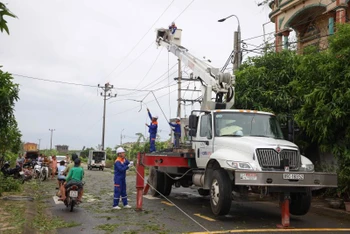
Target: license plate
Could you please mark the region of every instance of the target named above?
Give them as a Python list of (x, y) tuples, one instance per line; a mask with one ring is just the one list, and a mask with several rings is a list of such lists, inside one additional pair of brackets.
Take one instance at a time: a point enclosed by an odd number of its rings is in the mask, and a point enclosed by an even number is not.
[(78, 197), (78, 191), (70, 191), (70, 197), (74, 197), (74, 198)]
[(22, 175), (25, 173), (22, 171), (20, 171), (19, 174)]
[(257, 174), (255, 173), (240, 173), (240, 179), (243, 180), (257, 180)]
[(284, 174), (283, 175), (283, 179), (288, 180), (304, 180), (304, 174), (292, 174), (286, 173)]

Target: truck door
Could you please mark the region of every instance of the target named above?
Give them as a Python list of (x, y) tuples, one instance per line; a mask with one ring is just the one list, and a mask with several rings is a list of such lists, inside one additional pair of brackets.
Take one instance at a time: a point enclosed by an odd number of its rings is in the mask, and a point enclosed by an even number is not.
[(204, 142), (197, 142), (196, 145), (196, 162), (198, 167), (201, 168), (205, 168), (208, 161), (210, 157), (213, 152), (213, 133), (212, 118), (211, 114), (207, 114), (200, 116), (199, 127), (199, 131), (197, 131), (197, 139), (195, 140), (202, 141)]

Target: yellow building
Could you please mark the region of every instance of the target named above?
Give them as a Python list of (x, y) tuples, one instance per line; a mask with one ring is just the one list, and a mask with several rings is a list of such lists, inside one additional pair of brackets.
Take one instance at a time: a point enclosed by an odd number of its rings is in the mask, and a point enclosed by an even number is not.
[(32, 143), (28, 142), (24, 144), (23, 147), (24, 151), (37, 151), (38, 149), (38, 145), (36, 143)]
[(276, 52), (287, 49), (290, 43), (289, 38), (290, 32), (294, 30), (297, 38), (297, 49), (300, 54), (306, 46), (313, 45), (317, 46), (321, 50), (328, 47), (328, 36), (333, 34), (336, 31), (335, 26), (336, 23), (343, 23), (350, 22), (350, 0), (275, 0), (268, 3), (272, 11), (269, 15), (270, 20), (275, 24), (275, 42)]

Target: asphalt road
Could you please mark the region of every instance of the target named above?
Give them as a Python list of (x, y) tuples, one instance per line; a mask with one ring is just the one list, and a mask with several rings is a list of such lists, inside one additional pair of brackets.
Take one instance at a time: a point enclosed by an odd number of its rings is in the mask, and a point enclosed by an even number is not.
[[(229, 215), (222, 217), (215, 217), (211, 212), (209, 198), (200, 196), (195, 188), (173, 188), (171, 195), (166, 198), (154, 198), (149, 195), (143, 197), (143, 211), (135, 211), (136, 202), (135, 172), (129, 172), (127, 179), (127, 191), (129, 199), (129, 204), (134, 208), (130, 209), (112, 210), (113, 192), (113, 173), (109, 170), (100, 171), (96, 170), (91, 171), (85, 170), (85, 192), (82, 204), (75, 208), (73, 213), (54, 197), (48, 201), (53, 215), (59, 216), (68, 221), (75, 221), (79, 226), (57, 230), (58, 233), (66, 234), (87, 233), (274, 233), (278, 232), (313, 233), (335, 233), (339, 232), (350, 233), (350, 213), (326, 208), (321, 204), (317, 203), (307, 215), (301, 217), (291, 216), (290, 223), (293, 229), (277, 229), (275, 225), (281, 222), (280, 210), (277, 203), (269, 201), (259, 202), (241, 202), (233, 201)], [(53, 180), (48, 187), (55, 194), (55, 185)]]

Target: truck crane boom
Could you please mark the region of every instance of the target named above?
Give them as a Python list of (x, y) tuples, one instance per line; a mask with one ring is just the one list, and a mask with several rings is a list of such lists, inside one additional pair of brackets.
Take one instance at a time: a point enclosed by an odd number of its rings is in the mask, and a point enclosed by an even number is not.
[[(192, 70), (192, 78), (201, 80), (202, 86), (202, 93), (203, 101), (201, 105), (201, 110), (227, 109), (231, 109), (234, 103), (234, 92), (235, 76), (229, 73), (222, 73), (219, 68), (215, 68), (200, 59), (189, 53), (187, 49), (179, 44), (181, 32), (181, 30), (176, 30), (175, 34), (171, 36), (169, 29), (160, 28), (162, 29), (157, 29), (157, 33), (156, 42), (157, 46), (161, 46), (167, 48), (168, 52), (172, 53), (177, 57), (187, 66)], [(215, 101), (212, 101), (212, 92), (216, 93), (215, 94)]]

